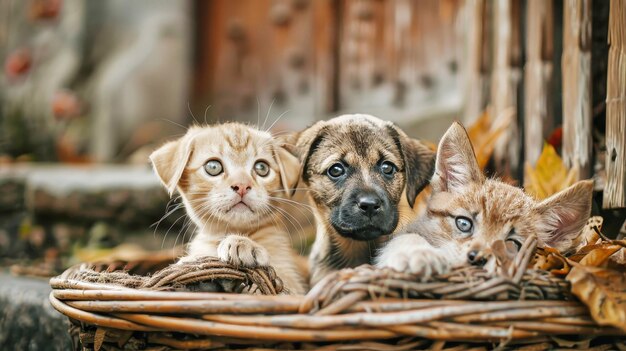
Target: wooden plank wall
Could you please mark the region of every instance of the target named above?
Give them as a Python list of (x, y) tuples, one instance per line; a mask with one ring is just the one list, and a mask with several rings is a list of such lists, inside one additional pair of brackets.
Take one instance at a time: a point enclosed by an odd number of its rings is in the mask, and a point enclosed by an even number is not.
[(333, 88), (334, 76), (335, 3), (331, 0), (301, 1), (281, 0), (212, 0), (198, 2), (199, 20), (199, 35), (195, 83), (196, 100), (205, 101), (212, 104), (208, 114), (216, 119), (228, 119), (247, 120), (255, 124), (259, 118), (262, 124), (271, 106), (268, 119), (270, 124), (284, 112), (293, 115), (280, 121), (291, 121), (285, 128), (297, 129), (306, 126), (335, 107)]
[(603, 200), (603, 208), (621, 208), (626, 207), (626, 0), (611, 0), (610, 6), (609, 31), (608, 38), (610, 47), (609, 48), (606, 107), (606, 162), (607, 180)]
[(570, 167), (578, 167), (580, 179), (588, 179), (591, 175), (592, 141), (591, 124), (592, 120), (591, 71), (591, 32), (592, 28), (591, 5), (591, 0), (564, 0), (564, 7), (562, 68), (563, 90), (563, 148), (562, 155), (565, 163)]
[(339, 75), (340, 79), (339, 107), (344, 110), (355, 110), (383, 105), (391, 108), (408, 110), (417, 109), (427, 101), (431, 102), (441, 96), (443, 91), (457, 88), (456, 80), (459, 63), (455, 30), (456, 14), (461, 2), (448, 0), (444, 1), (428, 0), (417, 1), (407, 0), (385, 1), (358, 0), (354, 1), (342, 1), (340, 39)]
[(542, 151), (544, 142), (555, 127), (554, 123), (551, 94), (551, 90), (553, 70), (552, 60), (553, 54), (553, 0), (527, 0), (526, 7), (526, 61), (524, 71), (524, 160), (534, 165)]
[(507, 126), (504, 135), (497, 142), (494, 151), (494, 157), (495, 165), (500, 174), (505, 176), (516, 177), (520, 164), (520, 154), (521, 146), (517, 115), (518, 111), (518, 91), (521, 78), (522, 57), (521, 48), (521, 0), (498, 0), (493, 3), (493, 69), (491, 79), (491, 117), (495, 128), (502, 126)]
[(281, 112), (290, 111), (285, 119), (291, 123), (286, 127), (294, 129), (301, 128), (317, 119), (333, 114), (381, 107), (381, 114), (390, 119), (431, 106), (444, 98), (455, 95), (459, 85), (459, 58), (461, 41), (457, 32), (458, 12), (462, 4), (461, 0), (405, 0), (389, 1), (367, 0), (238, 0), (197, 1), (199, 16), (199, 35), (195, 88), (197, 99), (212, 104), (209, 115), (227, 119), (237, 118), (256, 123), (259, 105), (262, 120), (271, 104), (273, 109), (268, 120), (274, 120)]

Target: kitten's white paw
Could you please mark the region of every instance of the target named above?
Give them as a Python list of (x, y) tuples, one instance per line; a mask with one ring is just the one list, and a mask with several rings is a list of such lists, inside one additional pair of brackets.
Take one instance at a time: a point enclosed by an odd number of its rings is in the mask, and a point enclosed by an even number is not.
[(420, 275), (422, 280), (428, 280), (431, 276), (443, 274), (447, 273), (450, 269), (451, 265), (446, 258), (435, 250), (423, 248), (415, 248), (402, 252), (400, 252), (392, 256), (387, 257), (387, 260), (380, 262), (377, 266), (391, 268), (397, 271)]
[(217, 250), (217, 254), (219, 259), (237, 266), (240, 266), (252, 268), (260, 266), (269, 266), (269, 254), (265, 248), (246, 237), (235, 235), (229, 235), (219, 243)]

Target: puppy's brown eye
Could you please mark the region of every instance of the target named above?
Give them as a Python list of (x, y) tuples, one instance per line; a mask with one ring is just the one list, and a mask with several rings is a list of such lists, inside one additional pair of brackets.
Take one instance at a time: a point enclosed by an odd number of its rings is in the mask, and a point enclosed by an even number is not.
[(333, 164), (327, 171), (328, 175), (333, 178), (337, 178), (343, 176), (341, 175), (345, 174), (345, 167), (340, 163), (335, 163), (337, 164)]
[(254, 166), (254, 169), (257, 174), (262, 177), (264, 177), (268, 175), (270, 170), (270, 168), (268, 164), (266, 162), (262, 161), (257, 161)]
[(381, 172), (387, 175), (391, 175), (395, 173), (396, 169), (395, 165), (392, 163), (388, 161), (386, 161), (382, 163), (380, 167)]
[(211, 176), (216, 176), (222, 173), (223, 171), (223, 167), (220, 161), (216, 160), (209, 160), (204, 166), (204, 168), (207, 174)]

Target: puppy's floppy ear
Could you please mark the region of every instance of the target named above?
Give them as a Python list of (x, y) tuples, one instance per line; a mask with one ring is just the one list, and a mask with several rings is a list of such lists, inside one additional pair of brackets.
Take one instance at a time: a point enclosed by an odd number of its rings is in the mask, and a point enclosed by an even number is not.
[(192, 144), (193, 138), (188, 134), (177, 140), (169, 142), (154, 151), (149, 157), (152, 163), (154, 171), (158, 176), (170, 195), (171, 196), (174, 192), (182, 175), (186, 165), (192, 153)]
[(438, 191), (455, 191), (471, 183), (482, 183), (484, 180), (484, 176), (479, 166), (469, 137), (465, 129), (458, 122), (454, 122), (450, 128), (446, 131), (439, 144), (437, 152), (435, 171), (432, 181), (433, 190)]
[(326, 133), (326, 121), (320, 121), (300, 132), (294, 133), (286, 138), (286, 144), (291, 153), (299, 158), (301, 165), (301, 175), (303, 180), (307, 182), (309, 177), (308, 173), (309, 167), (309, 160), (311, 156), (316, 150), (319, 145), (322, 141)]
[(538, 223), (543, 232), (550, 233), (548, 238), (541, 238), (549, 245), (561, 251), (569, 249), (587, 222), (591, 209), (592, 203), (593, 181), (587, 180), (578, 182), (564, 190), (557, 193), (539, 203), (535, 208), (539, 213), (541, 217)]
[(274, 147), (274, 156), (279, 167), (281, 183), (287, 197), (293, 196), (301, 174), (301, 167), (299, 159), (291, 153), (282, 145), (278, 145)]
[(433, 149), (421, 141), (409, 137), (395, 125), (391, 124), (387, 128), (403, 157), (406, 177), (406, 193), (408, 204), (413, 207), (417, 196), (429, 182), (433, 174), (434, 166), (435, 153)]

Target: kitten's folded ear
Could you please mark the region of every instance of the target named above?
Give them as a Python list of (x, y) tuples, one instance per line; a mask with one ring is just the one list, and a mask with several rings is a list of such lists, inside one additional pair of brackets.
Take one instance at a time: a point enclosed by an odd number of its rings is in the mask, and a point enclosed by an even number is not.
[(193, 138), (187, 135), (177, 140), (169, 142), (154, 151), (149, 157), (152, 163), (154, 170), (167, 190), (170, 196), (174, 193), (192, 152), (192, 144)]
[(564, 190), (544, 200), (536, 206), (540, 218), (537, 224), (541, 232), (550, 234), (547, 238), (542, 238), (545, 243), (561, 251), (565, 251), (571, 248), (572, 244), (581, 232), (589, 217), (592, 204), (593, 181), (587, 180), (578, 182)]
[(401, 130), (391, 123), (387, 127), (389, 133), (399, 149), (403, 157), (406, 177), (406, 195), (409, 206), (413, 207), (417, 196), (429, 182), (433, 174), (435, 155), (434, 148), (419, 140), (410, 138)]
[(284, 145), (279, 145), (274, 148), (275, 159), (279, 167), (281, 183), (287, 197), (291, 197), (295, 192), (301, 173), (301, 165), (299, 159), (289, 151), (288, 151)]
[(471, 142), (467, 133), (461, 124), (454, 122), (441, 139), (438, 147), (435, 165), (435, 173), (433, 177), (432, 184), (434, 191), (441, 191), (454, 192), (472, 183), (483, 183), (484, 177), (478, 163)]

